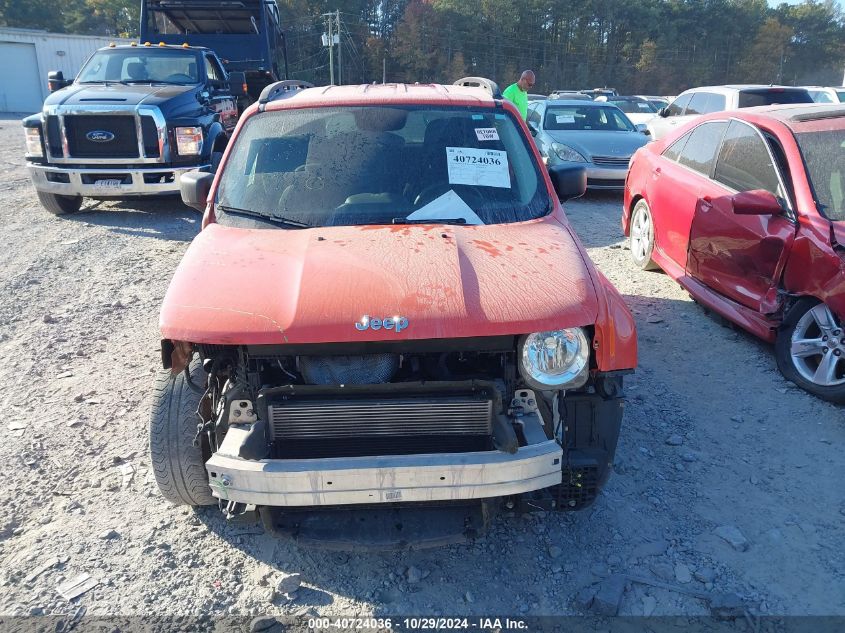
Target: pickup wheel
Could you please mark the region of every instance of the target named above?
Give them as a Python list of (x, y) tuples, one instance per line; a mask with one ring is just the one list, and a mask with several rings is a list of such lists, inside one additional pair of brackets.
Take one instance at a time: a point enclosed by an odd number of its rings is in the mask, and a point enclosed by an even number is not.
[(785, 377), (800, 387), (822, 399), (837, 403), (845, 403), (845, 323), (834, 314), (827, 305), (810, 298), (802, 298), (789, 310), (778, 333), (775, 346), (778, 367)]
[(81, 208), (82, 202), (82, 196), (67, 196), (40, 191), (36, 191), (37, 195), (42, 205), (46, 210), (55, 215), (63, 215), (77, 212)]
[[(186, 382), (184, 371), (175, 376), (168, 370), (161, 370), (156, 378), (150, 422), (150, 453), (155, 478), (162, 495), (173, 504), (197, 506), (213, 505), (217, 503), (211, 492), (204, 464), (209, 453), (206, 436), (202, 436), (200, 446), (194, 446), (193, 441), (196, 436), (199, 419), (196, 413), (199, 405), (201, 396), (191, 389)], [(191, 382), (197, 385), (204, 385), (207, 377), (198, 358), (190, 363)]]

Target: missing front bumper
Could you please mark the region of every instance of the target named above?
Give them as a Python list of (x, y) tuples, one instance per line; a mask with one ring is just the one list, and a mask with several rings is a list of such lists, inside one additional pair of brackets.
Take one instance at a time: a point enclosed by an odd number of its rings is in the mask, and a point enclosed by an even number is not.
[(561, 484), (562, 449), (554, 440), (522, 447), (514, 454), (497, 451), (462, 453), (316, 459), (248, 460), (216, 453), (206, 464), (213, 495), (221, 499), (262, 506), (303, 507), (410, 502), (428, 502), (479, 499), (515, 495)]

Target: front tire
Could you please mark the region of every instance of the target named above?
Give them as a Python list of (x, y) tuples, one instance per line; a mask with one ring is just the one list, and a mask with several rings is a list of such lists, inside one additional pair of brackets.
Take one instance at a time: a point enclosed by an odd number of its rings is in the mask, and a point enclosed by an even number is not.
[(69, 196), (56, 194), (40, 191), (36, 191), (39, 201), (46, 210), (55, 215), (63, 215), (75, 213), (81, 208), (82, 202), (82, 196)]
[[(197, 432), (198, 417), (196, 413), (202, 397), (189, 387), (182, 372), (175, 376), (168, 370), (161, 370), (156, 378), (149, 431), (150, 435), (150, 452), (154, 475), (162, 495), (170, 502), (177, 505), (203, 506), (217, 504), (209, 486), (202, 446), (194, 446), (193, 442)], [(198, 358), (190, 363), (191, 382), (197, 385), (206, 385), (206, 375)]]
[(654, 247), (654, 230), (652, 216), (648, 203), (644, 199), (640, 199), (635, 205), (632, 212), (630, 230), (630, 251), (633, 262), (640, 268), (647, 271), (656, 270), (660, 267), (651, 259)]
[(778, 333), (775, 346), (778, 367), (783, 375), (798, 386), (822, 399), (837, 403), (845, 403), (845, 324), (824, 304), (810, 298), (802, 298), (788, 312)]

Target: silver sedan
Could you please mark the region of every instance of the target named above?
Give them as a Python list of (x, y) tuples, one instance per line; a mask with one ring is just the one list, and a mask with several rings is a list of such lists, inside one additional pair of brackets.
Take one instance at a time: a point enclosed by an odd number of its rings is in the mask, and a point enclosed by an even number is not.
[(548, 165), (569, 164), (583, 164), (587, 171), (587, 187), (593, 189), (623, 189), (630, 158), (635, 151), (649, 141), (641, 126), (636, 126), (616, 107), (605, 103), (568, 100), (548, 100), (530, 103), (527, 122), (539, 151)]

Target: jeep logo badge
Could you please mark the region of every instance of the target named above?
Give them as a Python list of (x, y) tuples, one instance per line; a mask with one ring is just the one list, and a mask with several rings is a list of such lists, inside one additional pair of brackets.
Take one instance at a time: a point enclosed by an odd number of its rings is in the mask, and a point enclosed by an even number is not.
[(382, 329), (389, 330), (393, 330), (398, 333), (408, 327), (409, 323), (407, 317), (396, 316), (381, 318), (375, 318), (368, 315), (364, 315), (361, 320), (355, 323), (355, 326), (358, 331), (365, 331), (369, 329), (377, 331)]
[(86, 133), (86, 138), (90, 141), (100, 143), (110, 142), (115, 139), (115, 135), (111, 132), (103, 130), (94, 130)]

